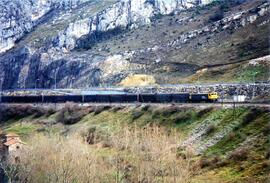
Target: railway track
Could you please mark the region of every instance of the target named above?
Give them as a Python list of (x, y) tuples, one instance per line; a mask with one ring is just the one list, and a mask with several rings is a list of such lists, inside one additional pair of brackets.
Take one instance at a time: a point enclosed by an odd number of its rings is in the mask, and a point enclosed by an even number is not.
[(255, 106), (270, 107), (270, 103), (256, 102), (238, 102), (218, 101), (209, 99), (209, 94), (200, 94), (178, 93), (173, 93), (171, 94), (110, 94), (82, 95), (46, 95), (24, 96), (4, 96), (0, 97), (0, 104), (32, 104), (36, 105), (41, 104), (64, 104), (68, 102), (71, 102), (84, 105), (136, 105), (140, 104), (159, 105), (172, 105), (199, 106), (246, 106)]
[[(227, 108), (236, 107), (242, 107), (240, 106), (247, 107), (265, 107), (270, 109), (270, 105), (269, 103), (255, 102), (221, 102), (209, 103), (205, 102), (197, 103), (147, 103), (135, 102), (133, 103), (77, 103), (78, 105), (83, 106), (113, 106), (111, 107), (117, 106), (136, 107), (141, 105), (160, 106), (166, 106), (173, 105), (183, 107), (223, 107)], [(50, 105), (56, 106), (60, 108), (63, 106), (65, 106), (66, 103), (0, 103), (0, 107), (2, 105), (24, 105), (43, 106), (52, 106)]]

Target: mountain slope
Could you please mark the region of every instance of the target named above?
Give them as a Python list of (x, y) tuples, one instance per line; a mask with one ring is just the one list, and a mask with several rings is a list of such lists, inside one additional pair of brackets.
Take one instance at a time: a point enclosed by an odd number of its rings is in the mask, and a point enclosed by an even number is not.
[[(58, 11), (53, 11), (44, 15), (42, 21), (38, 21), (37, 25), (30, 29), (27, 34), (19, 37), (14, 47), (8, 51), (2, 50), (0, 57), (0, 83), (3, 88), (34, 87), (36, 82), (37, 87), (55, 87), (55, 80), (58, 87), (68, 87), (72, 86), (81, 87), (97, 86), (103, 84), (118, 84), (127, 77), (138, 74), (150, 75), (159, 83), (178, 83), (186, 77), (190, 77), (201, 69), (224, 64), (233, 64), (264, 56), (269, 54), (269, 44), (268, 40), (269, 30), (269, 2), (261, 0), (252, 0), (248, 1), (242, 0), (219, 1), (215, 2), (190, 0), (181, 1), (175, 0), (146, 0), (142, 1), (130, 0), (112, 1), (100, 1), (78, 2), (77, 6), (69, 8), (54, 8)], [(210, 79), (215, 80), (215, 75)], [(266, 76), (263, 80), (270, 78)]]

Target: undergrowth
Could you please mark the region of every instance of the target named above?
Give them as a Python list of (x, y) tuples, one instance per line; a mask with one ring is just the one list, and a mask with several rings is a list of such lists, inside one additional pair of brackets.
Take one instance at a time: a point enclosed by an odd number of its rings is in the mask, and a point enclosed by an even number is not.
[[(187, 163), (186, 158), (192, 162), (192, 167), (197, 169), (196, 175), (189, 172), (190, 170), (183, 169), (188, 172), (188, 179), (198, 181), (203, 180), (202, 176), (209, 176), (207, 173), (212, 170), (216, 171), (215, 179), (229, 182), (246, 181), (250, 181), (254, 180), (259, 181), (266, 180), (269, 162), (269, 142), (268, 138), (270, 130), (269, 120), (270, 122), (269, 111), (267, 108), (242, 107), (230, 108), (189, 108), (172, 105), (162, 106), (140, 105), (134, 107), (114, 106), (116, 107), (102, 106), (96, 106), (82, 107), (75, 104), (68, 103), (60, 111), (46, 112), (42, 113), (28, 106), (21, 109), (17, 107), (15, 108), (19, 110), (7, 109), (12, 114), (19, 114), (18, 116), (4, 115), (3, 122), (1, 128), (6, 132), (14, 132), (26, 137), (32, 134), (43, 134), (48, 138), (65, 135), (77, 139), (76, 142), (80, 141), (78, 138), (91, 147), (91, 152), (94, 152), (93, 161), (101, 161), (105, 167), (101, 166), (101, 169), (105, 168), (104, 176), (109, 180), (142, 181), (143, 179), (160, 181), (165, 180), (170, 183), (174, 177), (170, 168), (175, 167), (175, 163), (171, 164), (170, 159), (174, 162), (178, 162), (178, 157), (182, 159), (177, 169), (182, 170), (182, 166), (181, 162)], [(194, 148), (191, 146), (192, 151), (196, 151), (196, 145), (202, 145), (208, 143), (220, 133), (225, 132), (224, 136), (216, 143), (209, 147), (202, 154), (190, 157), (187, 153), (190, 149), (188, 148), (181, 152), (177, 150), (180, 144), (191, 137), (195, 128), (199, 129), (198, 133), (205, 131), (198, 141), (194, 141)], [(166, 151), (167, 155), (155, 157), (152, 153), (167, 147), (171, 150)], [(148, 172), (145, 178), (138, 170), (138, 162), (142, 162), (143, 169)], [(58, 128), (51, 134), (50, 130), (41, 131), (40, 128), (51, 129)], [(46, 115), (54, 122), (50, 123), (46, 123)], [(187, 181), (177, 174), (176, 179)], [(106, 161), (107, 158), (112, 158), (114, 163)], [(162, 164), (155, 162), (155, 158), (161, 161)], [(26, 114), (22, 114), (22, 109), (27, 110)], [(70, 153), (67, 148), (64, 153)], [(126, 172), (126, 168), (131, 170)], [(10, 119), (14, 122), (9, 123)], [(28, 141), (31, 139), (23, 138)], [(169, 172), (165, 171), (167, 168)]]

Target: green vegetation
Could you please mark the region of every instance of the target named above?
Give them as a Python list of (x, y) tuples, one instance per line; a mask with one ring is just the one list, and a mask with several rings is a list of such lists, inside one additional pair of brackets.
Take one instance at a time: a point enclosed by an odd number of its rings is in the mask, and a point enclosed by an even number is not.
[[(266, 181), (270, 163), (268, 159), (270, 155), (269, 149), (270, 119), (269, 110), (265, 108), (240, 107), (232, 108), (201, 108), (201, 109), (182, 107), (171, 105), (158, 106), (140, 105), (127, 107), (119, 106), (97, 106), (81, 107), (70, 103), (65, 105), (63, 109), (49, 115), (45, 114), (38, 117), (33, 114), (19, 118), (9, 119), (9, 121), (1, 120), (0, 127), (4, 132), (14, 132), (23, 136), (25, 141), (33, 148), (31, 152), (27, 152), (25, 158), (22, 162), (28, 162), (30, 157), (40, 157), (44, 145), (48, 154), (56, 154), (52, 160), (48, 155), (48, 161), (59, 161), (60, 153), (76, 166), (82, 166), (86, 169), (96, 167), (96, 171), (104, 169), (102, 175), (95, 171), (90, 175), (80, 177), (86, 179), (92, 176), (96, 177), (97, 182), (117, 180), (117, 182), (126, 181), (136, 181), (146, 179), (153, 181), (178, 182), (205, 182), (205, 180), (212, 180), (218, 182)], [(44, 167), (51, 167), (45, 162), (39, 165), (34, 163), (30, 165), (40, 170), (40, 176), (44, 173)], [(70, 163), (64, 166), (71, 167), (73, 180), (82, 181), (72, 173), (79, 174)], [(88, 156), (91, 160), (89, 166), (81, 162), (86, 162), (84, 152), (89, 152)], [(185, 148), (180, 145), (187, 141), (192, 141), (192, 147)], [(73, 153), (81, 154), (81, 159), (73, 159)], [(178, 171), (185, 171), (187, 176), (183, 177)], [(43, 179), (47, 180), (43, 177), (35, 177), (36, 181)], [(62, 164), (51, 168), (58, 170)], [(206, 147), (204, 151), (197, 153), (202, 147)], [(143, 170), (147, 174), (141, 174), (139, 169)], [(54, 144), (55, 148), (50, 146), (45, 144)], [(67, 154), (72, 154), (71, 159), (68, 158)], [(64, 147), (61, 151), (57, 147)], [(212, 144), (209, 148), (206, 144)], [(33, 149), (41, 149), (35, 152)], [(195, 140), (192, 138), (199, 135)], [(188, 168), (184, 167), (188, 164)]]
[(191, 83), (218, 82), (248, 82), (265, 81), (269, 81), (270, 77), (269, 72), (269, 65), (267, 62), (267, 58), (261, 58), (257, 60), (259, 61), (255, 61), (255, 65), (249, 63), (253, 61), (252, 60), (239, 63), (222, 66), (215, 67), (213, 68), (209, 68), (200, 70), (196, 73), (178, 81), (178, 82), (183, 83), (187, 83), (185, 82)]
[(239, 81), (248, 82), (261, 81), (265, 81), (269, 80), (269, 68), (267, 66), (263, 65), (256, 65), (254, 66), (250, 65), (244, 68), (243, 68), (241, 73), (237, 73), (237, 80)]
[(30, 123), (15, 123), (17, 124), (13, 124), (12, 126), (5, 129), (3, 129), (7, 132), (10, 132), (15, 133), (23, 137), (29, 137), (29, 135), (34, 133), (38, 128), (38, 125), (37, 125)]

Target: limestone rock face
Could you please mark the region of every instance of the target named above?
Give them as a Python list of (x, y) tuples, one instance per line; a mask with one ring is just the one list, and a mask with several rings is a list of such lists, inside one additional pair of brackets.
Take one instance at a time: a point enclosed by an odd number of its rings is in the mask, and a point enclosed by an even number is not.
[[(76, 45), (76, 40), (84, 35), (91, 34), (97, 31), (104, 32), (118, 28), (137, 28), (142, 25), (149, 24), (154, 16), (159, 15), (164, 15), (172, 13), (176, 10), (184, 9), (199, 5), (205, 5), (215, 0), (204, 0), (200, 1), (196, 0), (122, 0), (92, 17), (91, 17), (73, 22), (64, 30), (59, 34), (58, 39), (59, 40), (58, 45), (68, 50), (73, 49)], [(90, 0), (15, 0), (11, 1), (7, 0), (2, 0), (0, 3), (0, 53), (9, 50), (14, 46), (15, 42), (22, 38), (25, 34), (30, 32), (35, 25), (37, 25), (42, 17), (50, 12), (63, 9), (71, 9)]]
[[(53, 88), (56, 82), (57, 88), (76, 87), (86, 88), (94, 86), (119, 84), (122, 80), (129, 76), (138, 74), (153, 75), (158, 82), (165, 83), (176, 82), (179, 77), (183, 77), (195, 73), (197, 69), (206, 65), (227, 64), (247, 60), (268, 54), (269, 44), (267, 40), (269, 31), (265, 28), (270, 23), (269, 18), (270, 6), (268, 2), (253, 0), (237, 0), (237, 3), (230, 5), (221, 17), (218, 12), (221, 6), (218, 2), (210, 6), (205, 6), (216, 0), (11, 0), (0, 0), (0, 89), (23, 88), (34, 88), (36, 84), (38, 88)], [(204, 6), (197, 10), (196, 6)]]
[(76, 40), (84, 35), (90, 34), (94, 34), (96, 32), (103, 32), (110, 31), (117, 28), (124, 29), (131, 28), (137, 28), (143, 25), (150, 24), (153, 17), (160, 15), (166, 15), (172, 13), (177, 10), (181, 10), (195, 6), (205, 5), (215, 0), (205, 0), (201, 1), (193, 0), (122, 0), (109, 8), (99, 13), (95, 16), (91, 17), (71, 23), (66, 29), (60, 33), (58, 38), (59, 42), (58, 46), (70, 50), (76, 47)]
[(67, 9), (73, 8), (80, 4), (90, 0), (11, 0), (13, 1), (7, 0), (1, 0), (0, 3), (0, 53), (8, 50), (13, 47), (16, 41), (21, 38), (27, 33), (31, 31), (34, 26), (38, 23), (38, 20), (48, 13), (54, 10)]

